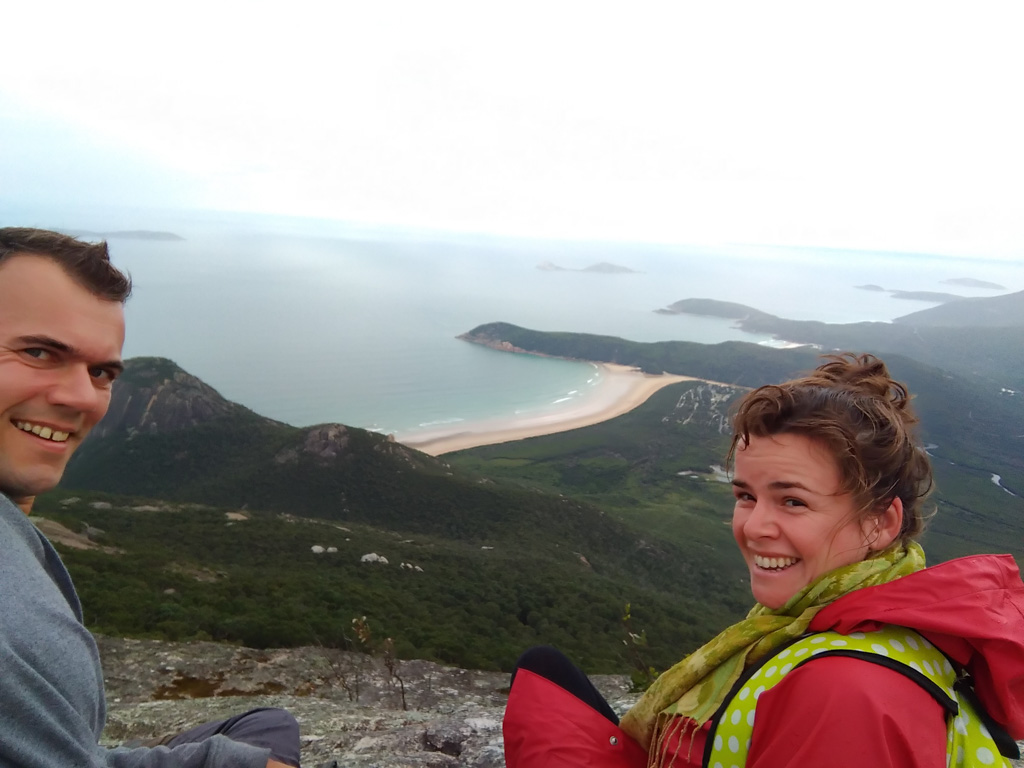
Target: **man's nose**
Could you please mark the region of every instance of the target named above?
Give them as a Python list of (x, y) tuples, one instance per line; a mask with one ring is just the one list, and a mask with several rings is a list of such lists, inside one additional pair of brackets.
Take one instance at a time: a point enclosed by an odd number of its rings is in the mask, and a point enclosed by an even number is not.
[(83, 363), (74, 363), (63, 368), (60, 372), (56, 381), (49, 391), (48, 402), (53, 405), (63, 406), (84, 413), (89, 413), (101, 406), (102, 398), (95, 381), (91, 375), (89, 367)]

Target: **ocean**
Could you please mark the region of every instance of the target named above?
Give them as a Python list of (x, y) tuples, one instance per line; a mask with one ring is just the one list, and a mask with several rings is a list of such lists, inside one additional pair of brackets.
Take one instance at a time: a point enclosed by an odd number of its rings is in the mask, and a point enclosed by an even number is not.
[[(395, 434), (401, 439), (441, 426), (564, 408), (599, 384), (600, 372), (590, 364), (502, 353), (458, 340), (456, 336), (486, 322), (503, 321), (540, 330), (606, 334), (639, 341), (687, 340), (710, 344), (733, 339), (767, 344), (768, 337), (743, 333), (728, 320), (655, 313), (678, 299), (699, 297), (738, 302), (784, 317), (828, 322), (885, 321), (933, 305), (854, 287), (874, 283), (887, 289), (939, 291), (969, 296), (993, 295), (1022, 289), (1019, 266), (1008, 261), (959, 259), (939, 256), (742, 245), (668, 245), (539, 241), (462, 234), (375, 229), (332, 222), (241, 214), (101, 210), (23, 211), (0, 208), (0, 225), (25, 225), (94, 232), (143, 229), (175, 232), (183, 241), (110, 238), (113, 261), (131, 273), (136, 287), (127, 309), (126, 356), (167, 356), (232, 399), (263, 415), (299, 426), (333, 421)], [(949, 285), (941, 281), (964, 276), (1003, 284), (1006, 292)], [(604, 261), (635, 271), (617, 274), (576, 271)], [(541, 264), (559, 265), (564, 271), (538, 269)]]

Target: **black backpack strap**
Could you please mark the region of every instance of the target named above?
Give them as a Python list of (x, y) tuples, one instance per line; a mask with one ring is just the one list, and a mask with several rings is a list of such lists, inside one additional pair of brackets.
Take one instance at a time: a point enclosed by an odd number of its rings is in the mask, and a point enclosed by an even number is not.
[[(891, 669), (912, 680), (925, 690), (952, 716), (959, 714), (959, 705), (948, 693), (920, 672), (907, 665), (883, 655), (854, 650), (830, 649), (810, 656), (796, 665), (794, 669), (818, 658), (829, 656), (839, 656), (855, 658)], [(978, 700), (969, 678), (960, 678), (955, 685), (955, 690), (970, 703), (990, 733), (1001, 754), (1005, 757), (1016, 760), (1020, 758), (1020, 751), (1016, 742), (987, 712)], [(750, 679), (772, 659), (785, 648), (805, 638), (801, 637), (790, 641), (745, 670), (730, 690), (719, 709), (713, 715), (701, 763), (704, 768), (708, 766), (718, 724), (734, 698)]]
[[(907, 665), (883, 655), (860, 651), (839, 649), (824, 651), (800, 662), (797, 667), (802, 666), (813, 659), (830, 656), (840, 656), (856, 658), (888, 668), (909, 678), (926, 690), (950, 715), (955, 716), (959, 713), (959, 704), (940, 687), (920, 672)], [(969, 677), (964, 677), (957, 680), (954, 686), (956, 691), (966, 699), (984, 724), (1002, 755), (1015, 760), (1020, 759), (1020, 752), (1016, 741), (989, 715), (978, 699)]]
[(980, 718), (992, 737), (1002, 755), (1013, 760), (1019, 760), (1021, 756), (1019, 747), (1017, 743), (1004, 728), (991, 717), (978, 698), (970, 677), (966, 676), (957, 680), (954, 687), (958, 694), (962, 696), (971, 706)]
[(879, 654), (855, 650), (831, 649), (813, 655), (797, 664), (795, 668), (802, 666), (811, 661), (818, 658), (833, 656), (856, 658), (888, 668), (909, 678), (927, 691), (948, 713), (954, 716), (959, 713), (959, 705), (948, 693), (922, 673), (901, 662)]

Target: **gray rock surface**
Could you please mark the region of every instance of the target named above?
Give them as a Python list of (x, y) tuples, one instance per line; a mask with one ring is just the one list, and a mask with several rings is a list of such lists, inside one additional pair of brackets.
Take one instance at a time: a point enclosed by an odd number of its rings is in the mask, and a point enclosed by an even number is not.
[[(129, 740), (154, 738), (259, 706), (286, 707), (301, 722), (303, 764), (309, 768), (335, 759), (342, 768), (396, 768), (400, 766), (498, 768), (505, 766), (500, 724), (507, 697), (507, 674), (464, 670), (422, 661), (399, 661), (389, 673), (385, 659), (315, 647), (261, 651), (212, 643), (171, 643), (98, 637), (107, 687), (108, 717), (103, 743), (112, 746)], [(625, 711), (636, 699), (625, 676), (595, 676), (595, 683), (618, 711)]]

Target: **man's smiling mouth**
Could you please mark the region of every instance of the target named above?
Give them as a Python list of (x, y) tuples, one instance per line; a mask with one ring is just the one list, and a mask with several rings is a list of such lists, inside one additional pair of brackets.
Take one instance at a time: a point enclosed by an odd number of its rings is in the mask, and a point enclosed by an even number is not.
[(71, 433), (63, 431), (55, 430), (47, 426), (43, 426), (25, 421), (15, 421), (15, 426), (23, 431), (31, 433), (41, 438), (59, 443), (65, 443), (69, 438)]
[(754, 555), (753, 559), (756, 566), (763, 569), (781, 571), (799, 562), (800, 558), (782, 557), (765, 557), (758, 555)]

